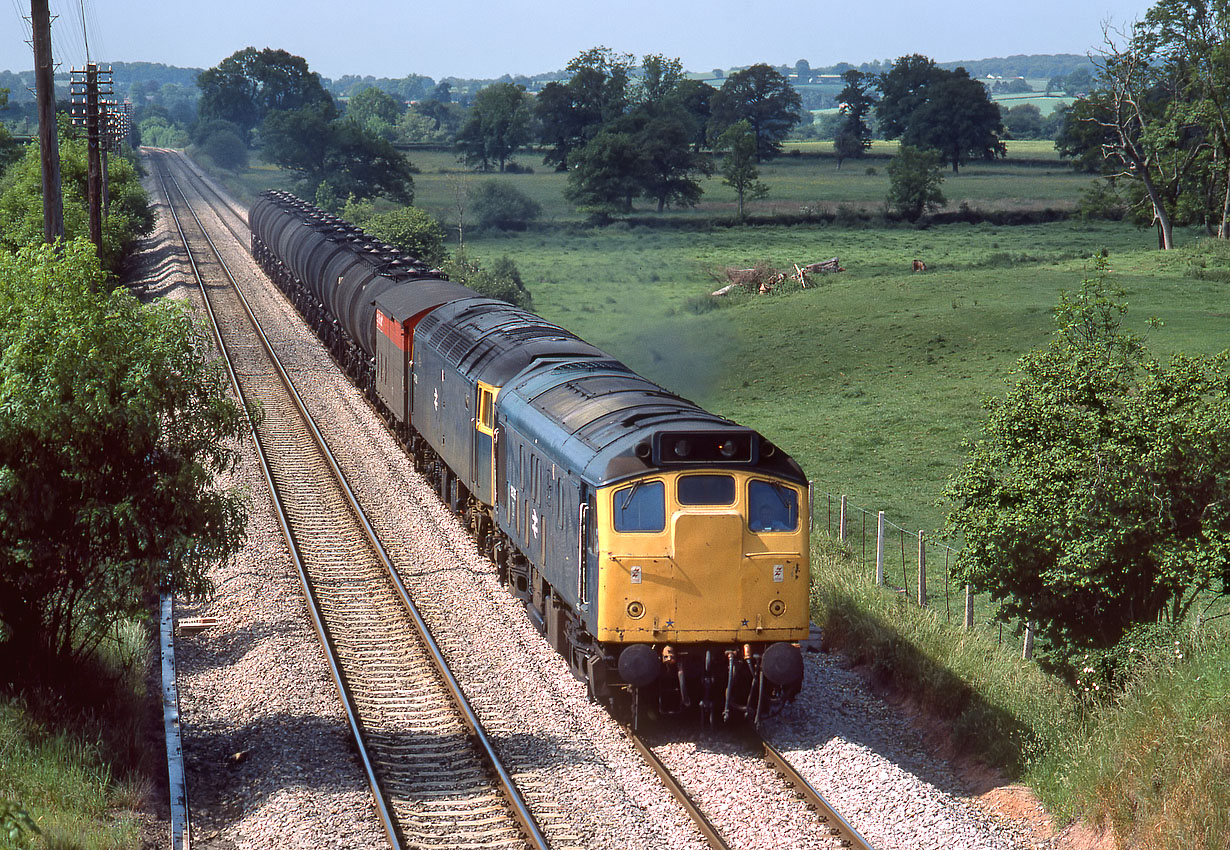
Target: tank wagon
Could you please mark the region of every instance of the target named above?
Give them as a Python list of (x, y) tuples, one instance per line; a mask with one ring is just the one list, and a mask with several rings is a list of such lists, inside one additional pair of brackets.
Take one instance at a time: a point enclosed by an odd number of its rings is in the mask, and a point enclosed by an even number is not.
[(808, 484), (798, 464), (755, 431), (713, 414), (660, 387), (579, 337), (529, 312), (476, 293), (287, 193), (266, 193), (250, 210), (253, 253), (404, 442), (418, 468), (465, 523), (512, 593), (523, 601), (532, 621), (596, 698), (640, 717), (698, 711), (707, 719), (759, 718), (799, 692), (804, 673), (798, 641), (808, 636), (809, 545)]

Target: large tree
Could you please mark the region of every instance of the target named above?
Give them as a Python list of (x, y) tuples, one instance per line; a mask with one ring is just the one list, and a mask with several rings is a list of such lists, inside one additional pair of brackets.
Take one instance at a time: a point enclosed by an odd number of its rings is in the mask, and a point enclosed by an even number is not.
[(197, 111), (201, 119), (219, 118), (232, 122), (244, 132), (246, 141), (250, 143), (250, 134), (271, 112), (309, 108), (325, 109), (332, 118), (334, 107), (332, 98), (321, 84), (319, 75), (310, 71), (305, 60), (284, 50), (267, 48), (258, 51), (251, 46), (235, 53), (198, 76), (197, 83), (202, 92)]
[(265, 155), (271, 161), (295, 173), (301, 182), (300, 190), (312, 195), (322, 183), (327, 183), (333, 194), (342, 199), (352, 194), (359, 200), (380, 195), (408, 204), (413, 200), (413, 168), (409, 161), (387, 141), (348, 120), (330, 120), (326, 112), (315, 107), (297, 110), (276, 112), (269, 115), (261, 126)]
[(1114, 646), (1135, 624), (1181, 621), (1201, 595), (1230, 591), (1230, 352), (1210, 357), (1175, 356), (1165, 363), (1150, 357), (1140, 339), (1123, 328), (1124, 302), (1107, 280), (1107, 260), (1098, 257), (1093, 274), (1077, 293), (1063, 295), (1056, 311), (1056, 331), (1048, 345), (1025, 356), (1018, 365), (1015, 384), (1003, 398), (991, 401), (981, 437), (970, 445), (970, 458), (949, 484), (949, 530), (966, 542), (956, 564), (960, 575), (999, 603), (1002, 617), (1033, 622), (1047, 649), (1061, 665), (1080, 651)]
[(844, 159), (862, 157), (871, 146), (871, 130), (866, 120), (875, 104), (875, 98), (871, 92), (872, 77), (852, 68), (841, 75), (845, 85), (838, 96), (841, 121), (834, 140), (834, 146), (839, 170)]
[(392, 139), (396, 126), (406, 111), (404, 104), (383, 90), (373, 86), (363, 89), (351, 96), (346, 106), (346, 117), (373, 133), (387, 139)]
[(561, 171), (567, 169), (570, 153), (592, 140), (606, 124), (623, 114), (629, 104), (631, 72), (636, 63), (631, 55), (617, 53), (606, 47), (595, 47), (583, 52), (569, 62), (567, 69), (571, 76), (566, 83), (549, 82), (535, 99), (534, 111), (540, 125), (540, 141), (547, 146), (543, 161)]
[(939, 151), (944, 162), (950, 165), (955, 174), (969, 159), (991, 159), (1004, 156), (1006, 149), (1002, 138), (1005, 133), (999, 108), (991, 99), (985, 87), (960, 67), (952, 71), (941, 68), (928, 58), (918, 55), (910, 55), (899, 59), (888, 72), (880, 74), (876, 82), (881, 94), (876, 110), (882, 133), (888, 139), (900, 139), (902, 144)]
[(756, 143), (756, 161), (761, 162), (780, 154), (783, 140), (793, 127), (801, 121), (802, 100), (787, 78), (771, 66), (761, 63), (732, 74), (714, 96), (712, 104), (711, 135), (716, 137), (739, 121), (747, 121)]
[(457, 137), (457, 147), (464, 162), (487, 172), (494, 162), (503, 173), (507, 162), (515, 152), (530, 140), (532, 114), (530, 100), (522, 86), (510, 83), (497, 83), (479, 90)]
[(150, 594), (160, 589), (198, 594), (208, 590), (207, 568), (239, 549), (245, 522), (244, 497), (236, 490), (219, 489), (214, 476), (231, 472), (239, 461), (236, 442), (245, 429), (243, 411), (228, 399), (224, 375), (211, 360), (205, 335), (183, 307), (166, 300), (145, 307), (123, 289), (107, 291), (91, 244), (80, 238), (59, 247), (41, 246), (0, 254), (0, 536), (0, 655), (11, 659), (41, 651), (64, 656), (87, 656), (116, 623), (143, 613)]

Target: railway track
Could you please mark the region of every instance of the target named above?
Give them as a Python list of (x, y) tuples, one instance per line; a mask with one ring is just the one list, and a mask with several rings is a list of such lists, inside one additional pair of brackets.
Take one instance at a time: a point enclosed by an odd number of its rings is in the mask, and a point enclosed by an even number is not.
[(264, 415), (253, 430), (286, 540), (299, 569), (304, 589), (358, 748), (386, 834), (394, 847), (443, 846), (482, 848), (548, 847), (545, 837), (473, 713), (326, 445), (247, 306), (225, 263), (173, 175), (167, 155), (154, 155), (158, 177), (195, 271), (237, 393), (246, 400), (259, 400)]
[[(857, 850), (874, 850), (871, 846), (851, 824), (833, 808), (815, 788), (768, 742), (758, 738), (747, 745), (750, 750), (760, 749), (765, 760), (782, 780), (781, 793), (792, 791), (803, 804), (813, 809), (832, 837), (834, 846), (853, 848)], [(721, 826), (704, 813), (702, 801), (698, 801), (675, 776), (665, 760), (655, 750), (655, 745), (630, 728), (625, 730), (633, 744), (692, 818), (713, 850), (730, 850), (738, 844), (726, 835)]]

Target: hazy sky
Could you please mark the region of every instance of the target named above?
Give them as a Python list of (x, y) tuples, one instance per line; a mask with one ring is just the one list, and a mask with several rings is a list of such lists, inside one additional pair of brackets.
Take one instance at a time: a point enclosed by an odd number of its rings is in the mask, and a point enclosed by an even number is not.
[[(1001, 0), (981, 3), (970, 0), (704, 0), (628, 0), (598, 3), (587, 0), (429, 0), (415, 3), (378, 0), (271, 2), (259, 0), (197, 0), (191, 3), (144, 0), (51, 0), (54, 56), (63, 69), (83, 66), (87, 55), (82, 32), (83, 5), (90, 56), (97, 62), (146, 61), (206, 69), (245, 46), (282, 48), (307, 59), (312, 69), (331, 79), (347, 74), (402, 77), (411, 72), (433, 77), (495, 78), (505, 73), (530, 74), (559, 69), (582, 50), (601, 44), (639, 57), (653, 52), (681, 59), (685, 69), (698, 71), (757, 63), (790, 64), (801, 58), (818, 67), (844, 61), (856, 63), (920, 53), (941, 62), (1022, 54), (1087, 53), (1102, 43), (1102, 24), (1127, 25), (1153, 5), (1145, 0)], [(29, 0), (12, 0), (0, 6), (0, 70), (29, 70), (33, 65), (29, 45)]]

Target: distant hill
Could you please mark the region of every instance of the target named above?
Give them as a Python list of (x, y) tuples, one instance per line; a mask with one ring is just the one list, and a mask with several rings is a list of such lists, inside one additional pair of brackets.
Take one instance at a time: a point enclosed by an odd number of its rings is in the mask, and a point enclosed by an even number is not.
[(979, 78), (995, 76), (1007, 79), (1018, 77), (1030, 79), (1049, 79), (1068, 75), (1079, 68), (1084, 67), (1092, 73), (1094, 68), (1088, 56), (1075, 54), (1055, 54), (1051, 55), (1017, 55), (1001, 58), (994, 58), (944, 63), (938, 63), (941, 67), (950, 70), (963, 66), (972, 77)]

